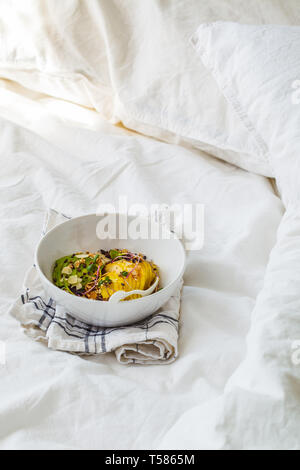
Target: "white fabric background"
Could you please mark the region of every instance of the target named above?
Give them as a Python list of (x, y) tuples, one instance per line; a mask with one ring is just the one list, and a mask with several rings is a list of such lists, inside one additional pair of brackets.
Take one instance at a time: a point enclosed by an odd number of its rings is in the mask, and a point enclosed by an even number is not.
[[(226, 383), (245, 356), (245, 341), (256, 296), (262, 286), (263, 278), (270, 251), (275, 242), (276, 230), (283, 213), (282, 203), (274, 194), (270, 183), (262, 177), (252, 175), (199, 153), (146, 138), (126, 135), (112, 127), (94, 132), (64, 125), (54, 115), (50, 116), (42, 104), (19, 95), (18, 106), (9, 106), (10, 118), (44, 134), (45, 140), (6, 122), (1, 122), (1, 142), (0, 211), (1, 217), (0, 236), (5, 248), (1, 253), (1, 319), (0, 340), (7, 342), (7, 364), (0, 368), (0, 430), (1, 448), (157, 448), (163, 444), (181, 448), (191, 442), (194, 431), (190, 421), (188, 431), (179, 425), (181, 417), (201, 404), (214, 403), (214, 399), (222, 396)], [(183, 296), (179, 351), (179, 359), (171, 366), (126, 367), (116, 364), (114, 357), (87, 360), (48, 350), (23, 335), (16, 321), (7, 314), (8, 308), (21, 286), (25, 269), (31, 265), (35, 246), (40, 236), (45, 208), (49, 206), (75, 214), (95, 210), (99, 202), (115, 199), (120, 191), (136, 202), (137, 193), (142, 202), (203, 202), (206, 207), (205, 249), (189, 256)], [(206, 446), (199, 433), (196, 447)], [(9, 111), (0, 105), (0, 114), (6, 116)], [(209, 415), (205, 421), (208, 427), (212, 421)], [(59, 114), (62, 115), (62, 104), (58, 103)], [(168, 434), (175, 428), (175, 437)]]
[(219, 22), (200, 26), (198, 31), (195, 35), (196, 45), (204, 63), (212, 73), (244, 127), (247, 127), (271, 165), (284, 201), (287, 206), (291, 202), (298, 203), (300, 199), (299, 183), (300, 173), (299, 148), (299, 103), (295, 102), (295, 94), (299, 88), (300, 48), (300, 27), (280, 26), (256, 26)]
[[(123, 69), (126, 53), (111, 37), (111, 29), (99, 23), (98, 2), (90, 2), (99, 42), (99, 62), (93, 70), (93, 36), (89, 34), (82, 50), (76, 46), (77, 19), (89, 22), (89, 16), (73, 7), (80, 3), (68, 0), (51, 12), (46, 1), (38, 2), (27, 0), (23, 3), (9, 2), (0, 4), (19, 6), (25, 14), (16, 20), (13, 9), (7, 14), (12, 22), (18, 21), (18, 31), (27, 26), (32, 7), (40, 6), (39, 13), (32, 25), (33, 36), (23, 34), (22, 50), (15, 48), (16, 37), (8, 35), (2, 49), (2, 62), (0, 75), (24, 84), (30, 91), (4, 79), (0, 83), (0, 116), (14, 123), (1, 120), (0, 129), (0, 236), (2, 241), (0, 281), (0, 339), (7, 344), (7, 363), (0, 367), (0, 448), (203, 448), (296, 447), (298, 442), (295, 430), (296, 419), (289, 421), (298, 402), (290, 400), (286, 409), (280, 374), (292, 372), (286, 362), (286, 340), (281, 337), (282, 312), (272, 314), (248, 338), (250, 356), (247, 352), (246, 337), (254, 317), (260, 319), (273, 298), (281, 306), (282, 278), (268, 297), (260, 297), (251, 318), (257, 295), (262, 289), (268, 260), (284, 210), (269, 181), (216, 160), (197, 150), (162, 143), (107, 124), (92, 108), (97, 108), (105, 117), (115, 121), (121, 118), (114, 110), (129, 110), (130, 96), (125, 96), (121, 84), (125, 81), (133, 93), (140, 85), (139, 94), (132, 93), (134, 109), (141, 110), (147, 105), (144, 94), (150, 92), (146, 64), (147, 52), (134, 36), (130, 43), (122, 37), (132, 58), (138, 52), (136, 81)], [(184, 287), (178, 360), (170, 366), (146, 367), (126, 367), (116, 364), (112, 356), (88, 360), (48, 350), (24, 336), (15, 320), (8, 315), (9, 306), (18, 293), (26, 268), (31, 265), (36, 244), (40, 236), (45, 209), (50, 206), (73, 215), (96, 210), (99, 203), (116, 201), (119, 193), (128, 194), (129, 201), (154, 202), (202, 202), (206, 208), (205, 246), (201, 252), (189, 255)], [(169, 52), (176, 51), (182, 31), (187, 40), (199, 22), (218, 18), (239, 19), (243, 14), (244, 21), (294, 23), (298, 21), (298, 2), (262, 1), (247, 2), (215, 0), (209, 3), (192, 2), (184, 15), (179, 14), (188, 2), (180, 2), (180, 7), (170, 7), (171, 2), (152, 2), (147, 5), (160, 31), (164, 31), (165, 18), (174, 17), (173, 28), (157, 39), (173, 39)], [(223, 145), (233, 129), (239, 144), (247, 145), (236, 121), (228, 118), (228, 108), (214, 116), (221, 95), (210, 81), (197, 106), (205, 111), (198, 124), (217, 123)], [(266, 275), (266, 283), (281, 264), (289, 279), (295, 275), (289, 252), (282, 258), (282, 238), (297, 246), (297, 233), (289, 232), (281, 235)], [(167, 140), (181, 140), (160, 129), (154, 131), (134, 119), (131, 127)], [(269, 357), (261, 346), (265, 339), (273, 352), (271, 374), (265, 375)], [(179, 81), (170, 82), (170, 101), (164, 111), (171, 111)], [(54, 17), (75, 20), (47, 28), (44, 20)], [(113, 15), (117, 31), (132, 18)], [(258, 366), (257, 374), (263, 377), (263, 389), (259, 389), (253, 374)], [(164, 78), (172, 78), (178, 65), (174, 62), (170, 70), (165, 70)], [(130, 14), (137, 22), (141, 13), (136, 4)], [(60, 31), (70, 33), (70, 42), (61, 41)], [(62, 70), (66, 85), (53, 65), (69, 67)], [(179, 119), (166, 113), (163, 117), (177, 125)], [(285, 348), (284, 359), (276, 357), (281, 345)], [(162, 64), (158, 61), (152, 72), (156, 75)], [(7, 27), (2, 15), (1, 30), (7, 33)], [(153, 30), (145, 28), (145, 37), (151, 38)], [(110, 50), (108, 63), (101, 49)], [(276, 328), (276, 339), (271, 338), (274, 320)], [(297, 214), (287, 213), (284, 220), (288, 221)], [(292, 312), (292, 325), (297, 323), (297, 314)], [(115, 11), (116, 2), (110, 2), (109, 11)], [(293, 377), (288, 385), (298, 390)], [(24, 57), (27, 57), (27, 70), (23, 71)], [(88, 80), (80, 74), (88, 69)], [(196, 80), (193, 101), (199, 88)], [(66, 99), (87, 106), (81, 108)], [(123, 100), (115, 101), (115, 91)], [(103, 12), (109, 2), (102, 1)], [(55, 100), (44, 93), (61, 98)], [(152, 95), (161, 87), (157, 84)]]
[[(264, 150), (274, 170), (287, 210), (279, 228), (277, 241), (270, 258), (262, 290), (259, 295), (252, 317), (251, 328), (248, 338), (248, 350), (245, 360), (227, 384), (223, 404), (225, 411), (222, 415), (222, 430), (228, 447), (239, 447), (242, 434), (244, 446), (299, 449), (299, 438), (297, 434), (300, 419), (299, 406), (299, 390), (300, 370), (298, 361), (291, 359), (299, 354), (300, 325), (299, 320), (300, 303), (299, 274), (300, 263), (299, 256), (299, 182), (300, 178), (299, 149), (299, 105), (293, 101), (294, 84), (299, 77), (300, 27), (266, 26), (261, 27), (219, 22), (200, 26), (195, 38), (201, 58), (216, 79), (221, 89), (241, 120)], [(238, 422), (238, 410), (243, 406), (252, 426)], [(201, 410), (193, 415), (201, 422)], [(228, 422), (229, 416), (233, 422), (229, 432)], [(256, 429), (264, 429), (263, 437)], [(259, 408), (264, 411), (258, 413)]]

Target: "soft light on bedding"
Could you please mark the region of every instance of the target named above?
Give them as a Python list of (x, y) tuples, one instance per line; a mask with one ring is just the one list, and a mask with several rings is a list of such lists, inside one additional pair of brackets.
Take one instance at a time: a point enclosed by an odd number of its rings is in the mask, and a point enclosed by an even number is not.
[[(64, 127), (57, 131), (57, 145), (53, 138), (51, 143), (25, 130), (2, 120), (0, 153), (4, 170), (0, 176), (2, 222), (0, 230), (6, 249), (2, 254), (5, 267), (1, 274), (2, 324), (0, 340), (7, 342), (6, 366), (0, 367), (1, 381), (0, 431), (2, 448), (61, 448), (157, 448), (183, 415), (193, 408), (222, 396), (226, 383), (245, 356), (245, 341), (256, 296), (262, 286), (265, 269), (283, 211), (281, 202), (274, 194), (271, 184), (265, 178), (249, 174), (204, 155), (142, 137), (117, 136)], [(138, 193), (142, 202), (202, 201), (206, 205), (205, 227), (205, 245), (202, 251), (189, 256), (183, 293), (180, 327), (179, 358), (172, 366), (123, 368), (110, 356), (95, 359), (82, 359), (63, 353), (52, 351), (24, 336), (18, 324), (7, 312), (23, 282), (24, 271), (32, 264), (34, 251), (42, 230), (45, 207), (51, 207), (75, 215), (95, 210), (101, 201), (117, 201), (115, 184), (128, 195), (130, 201), (135, 201)], [(176, 437), (170, 443), (176, 447), (185, 445), (183, 430), (177, 428)], [(134, 178), (134, 189), (127, 186), (128, 178)]]
[[(206, 25), (220, 19), (259, 25), (271, 24), (300, 25), (300, 12), (297, 0), (253, 0), (247, 3), (236, 0), (125, 2), (118, 0), (25, 0), (0, 2), (0, 28), (3, 39), (0, 46), (0, 238), (2, 242), (0, 281), (0, 449), (299, 449), (299, 219), (298, 108), (289, 101), (288, 87), (298, 72), (298, 28), (225, 24)], [(179, 320), (178, 357), (169, 365), (120, 365), (113, 354), (81, 357), (48, 348), (37, 330), (29, 338), (9, 311), (22, 290), (26, 271), (31, 268), (48, 208), (72, 216), (95, 212), (106, 202), (118, 207), (120, 194), (126, 196), (128, 204), (204, 204), (204, 244), (201, 250), (188, 252)], [(200, 56), (190, 42), (192, 35), (203, 22), (194, 41)], [(281, 195), (274, 191), (275, 183), (264, 176), (276, 177)]]
[[(299, 290), (299, 183), (299, 144), (298, 105), (295, 95), (297, 88), (299, 72), (300, 28), (283, 26), (253, 26), (219, 22), (208, 25), (201, 25), (194, 37), (194, 42), (204, 63), (209, 69), (240, 120), (256, 140), (273, 169), (286, 209), (278, 231), (277, 242), (270, 257), (263, 288), (258, 297), (252, 318), (251, 328), (248, 338), (248, 352), (244, 362), (228, 383), (225, 398), (228, 418), (234, 416), (234, 427), (228, 437), (231, 447), (237, 447), (241, 434), (245, 435), (246, 443), (258, 448), (264, 441), (265, 447), (299, 449), (297, 431), (300, 417), (299, 410), (299, 388), (300, 370), (297, 358), (300, 333), (299, 320), (300, 303)], [(252, 416), (253, 428), (237, 421), (236, 402), (247, 403), (248, 413)], [(258, 402), (264, 408), (264, 414), (256, 414)], [(264, 437), (253, 430), (264, 427)], [(274, 430), (274, 420), (277, 424)]]
[(272, 169), (266, 163), (256, 142), (239, 121), (205, 68), (197, 58), (188, 41), (199, 24), (218, 20), (239, 21), (245, 23), (262, 24), (266, 23), (299, 24), (300, 12), (297, 0), (251, 0), (249, 7), (239, 0), (211, 0), (207, 2), (192, 0), (177, 2), (170, 0), (154, 0), (146, 3), (135, 0), (90, 0), (86, 2), (79, 0), (14, 0), (0, 4), (0, 26), (4, 33), (0, 48), (0, 76), (15, 81), (32, 90), (98, 110), (102, 116), (114, 123), (121, 122), (128, 128), (165, 141), (199, 148), (229, 162), (251, 171), (268, 176), (273, 176)]

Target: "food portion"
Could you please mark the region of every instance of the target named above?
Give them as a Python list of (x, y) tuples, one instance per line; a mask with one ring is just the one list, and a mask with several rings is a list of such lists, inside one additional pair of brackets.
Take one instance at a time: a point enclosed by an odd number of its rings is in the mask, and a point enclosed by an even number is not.
[[(159, 272), (158, 268), (152, 261), (148, 261), (146, 255), (133, 253), (125, 250), (112, 250), (108, 251), (102, 250), (96, 253), (84, 252), (86, 253), (76, 253), (69, 256), (62, 257), (55, 262), (53, 273), (53, 281), (56, 286), (70, 294), (91, 299), (103, 301), (108, 301), (113, 294), (118, 291), (146, 290), (151, 287), (159, 276)], [(140, 297), (140, 295), (132, 295), (123, 300), (131, 300)], [(157, 285), (155, 292), (160, 288)]]

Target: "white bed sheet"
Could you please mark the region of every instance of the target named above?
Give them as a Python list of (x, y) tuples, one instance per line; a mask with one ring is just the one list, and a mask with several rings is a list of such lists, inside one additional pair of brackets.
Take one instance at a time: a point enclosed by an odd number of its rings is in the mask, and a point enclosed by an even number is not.
[[(277, 229), (283, 214), (283, 206), (268, 180), (216, 160), (199, 151), (193, 151), (133, 134), (105, 123), (92, 111), (40, 96), (25, 96), (2, 83), (0, 106), (0, 165), (0, 236), (2, 243), (0, 280), (1, 314), (0, 339), (8, 345), (6, 366), (0, 366), (0, 448), (48, 448), (153, 449), (163, 447), (186, 448), (190, 446), (221, 448), (225, 446), (227, 436), (217, 436), (209, 443), (196, 433), (193, 420), (187, 418), (181, 427), (181, 418), (191, 416), (194, 409), (202, 410), (202, 426), (213, 436), (216, 424), (213, 418), (215, 410), (221, 406), (226, 384), (245, 356), (247, 334), (256, 297), (261, 288), (270, 252), (275, 243)], [(15, 320), (9, 316), (8, 309), (20, 289), (25, 270), (31, 265), (36, 244), (40, 236), (45, 211), (48, 206), (73, 216), (95, 210), (100, 202), (115, 202), (118, 194), (126, 194), (130, 201), (148, 203), (199, 202), (205, 204), (205, 243), (201, 253), (189, 253), (182, 303), (179, 352), (179, 359), (170, 366), (126, 367), (117, 364), (112, 355), (86, 359), (52, 351), (26, 337)], [(240, 447), (247, 447), (241, 436)]]

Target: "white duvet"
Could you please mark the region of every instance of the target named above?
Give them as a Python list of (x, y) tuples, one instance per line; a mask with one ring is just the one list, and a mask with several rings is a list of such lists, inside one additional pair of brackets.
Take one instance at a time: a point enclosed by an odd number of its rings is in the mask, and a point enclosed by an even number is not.
[[(0, 84), (0, 215), (0, 238), (2, 242), (0, 280), (0, 340), (6, 344), (6, 364), (0, 366), (0, 448), (95, 449), (220, 448), (300, 448), (291, 418), (298, 403), (290, 403), (281, 382), (281, 367), (288, 372), (289, 364), (282, 365), (274, 350), (272, 355), (262, 346), (269, 337), (256, 319), (264, 320), (266, 299), (257, 296), (283, 254), (274, 252), (266, 275), (266, 270), (284, 209), (269, 180), (220, 161), (199, 150), (193, 150), (132, 133), (103, 121), (95, 111), (38, 93), (26, 91), (18, 85), (2, 80)], [(180, 327), (179, 358), (169, 366), (122, 366), (110, 355), (93, 358), (81, 358), (53, 351), (25, 336), (17, 322), (9, 314), (10, 305), (19, 293), (26, 269), (32, 264), (34, 251), (41, 233), (45, 211), (50, 207), (73, 216), (94, 211), (104, 202), (117, 203), (119, 194), (127, 195), (129, 202), (154, 203), (201, 203), (205, 205), (205, 242), (201, 252), (189, 252), (183, 292)], [(275, 328), (272, 338), (281, 337)]]

